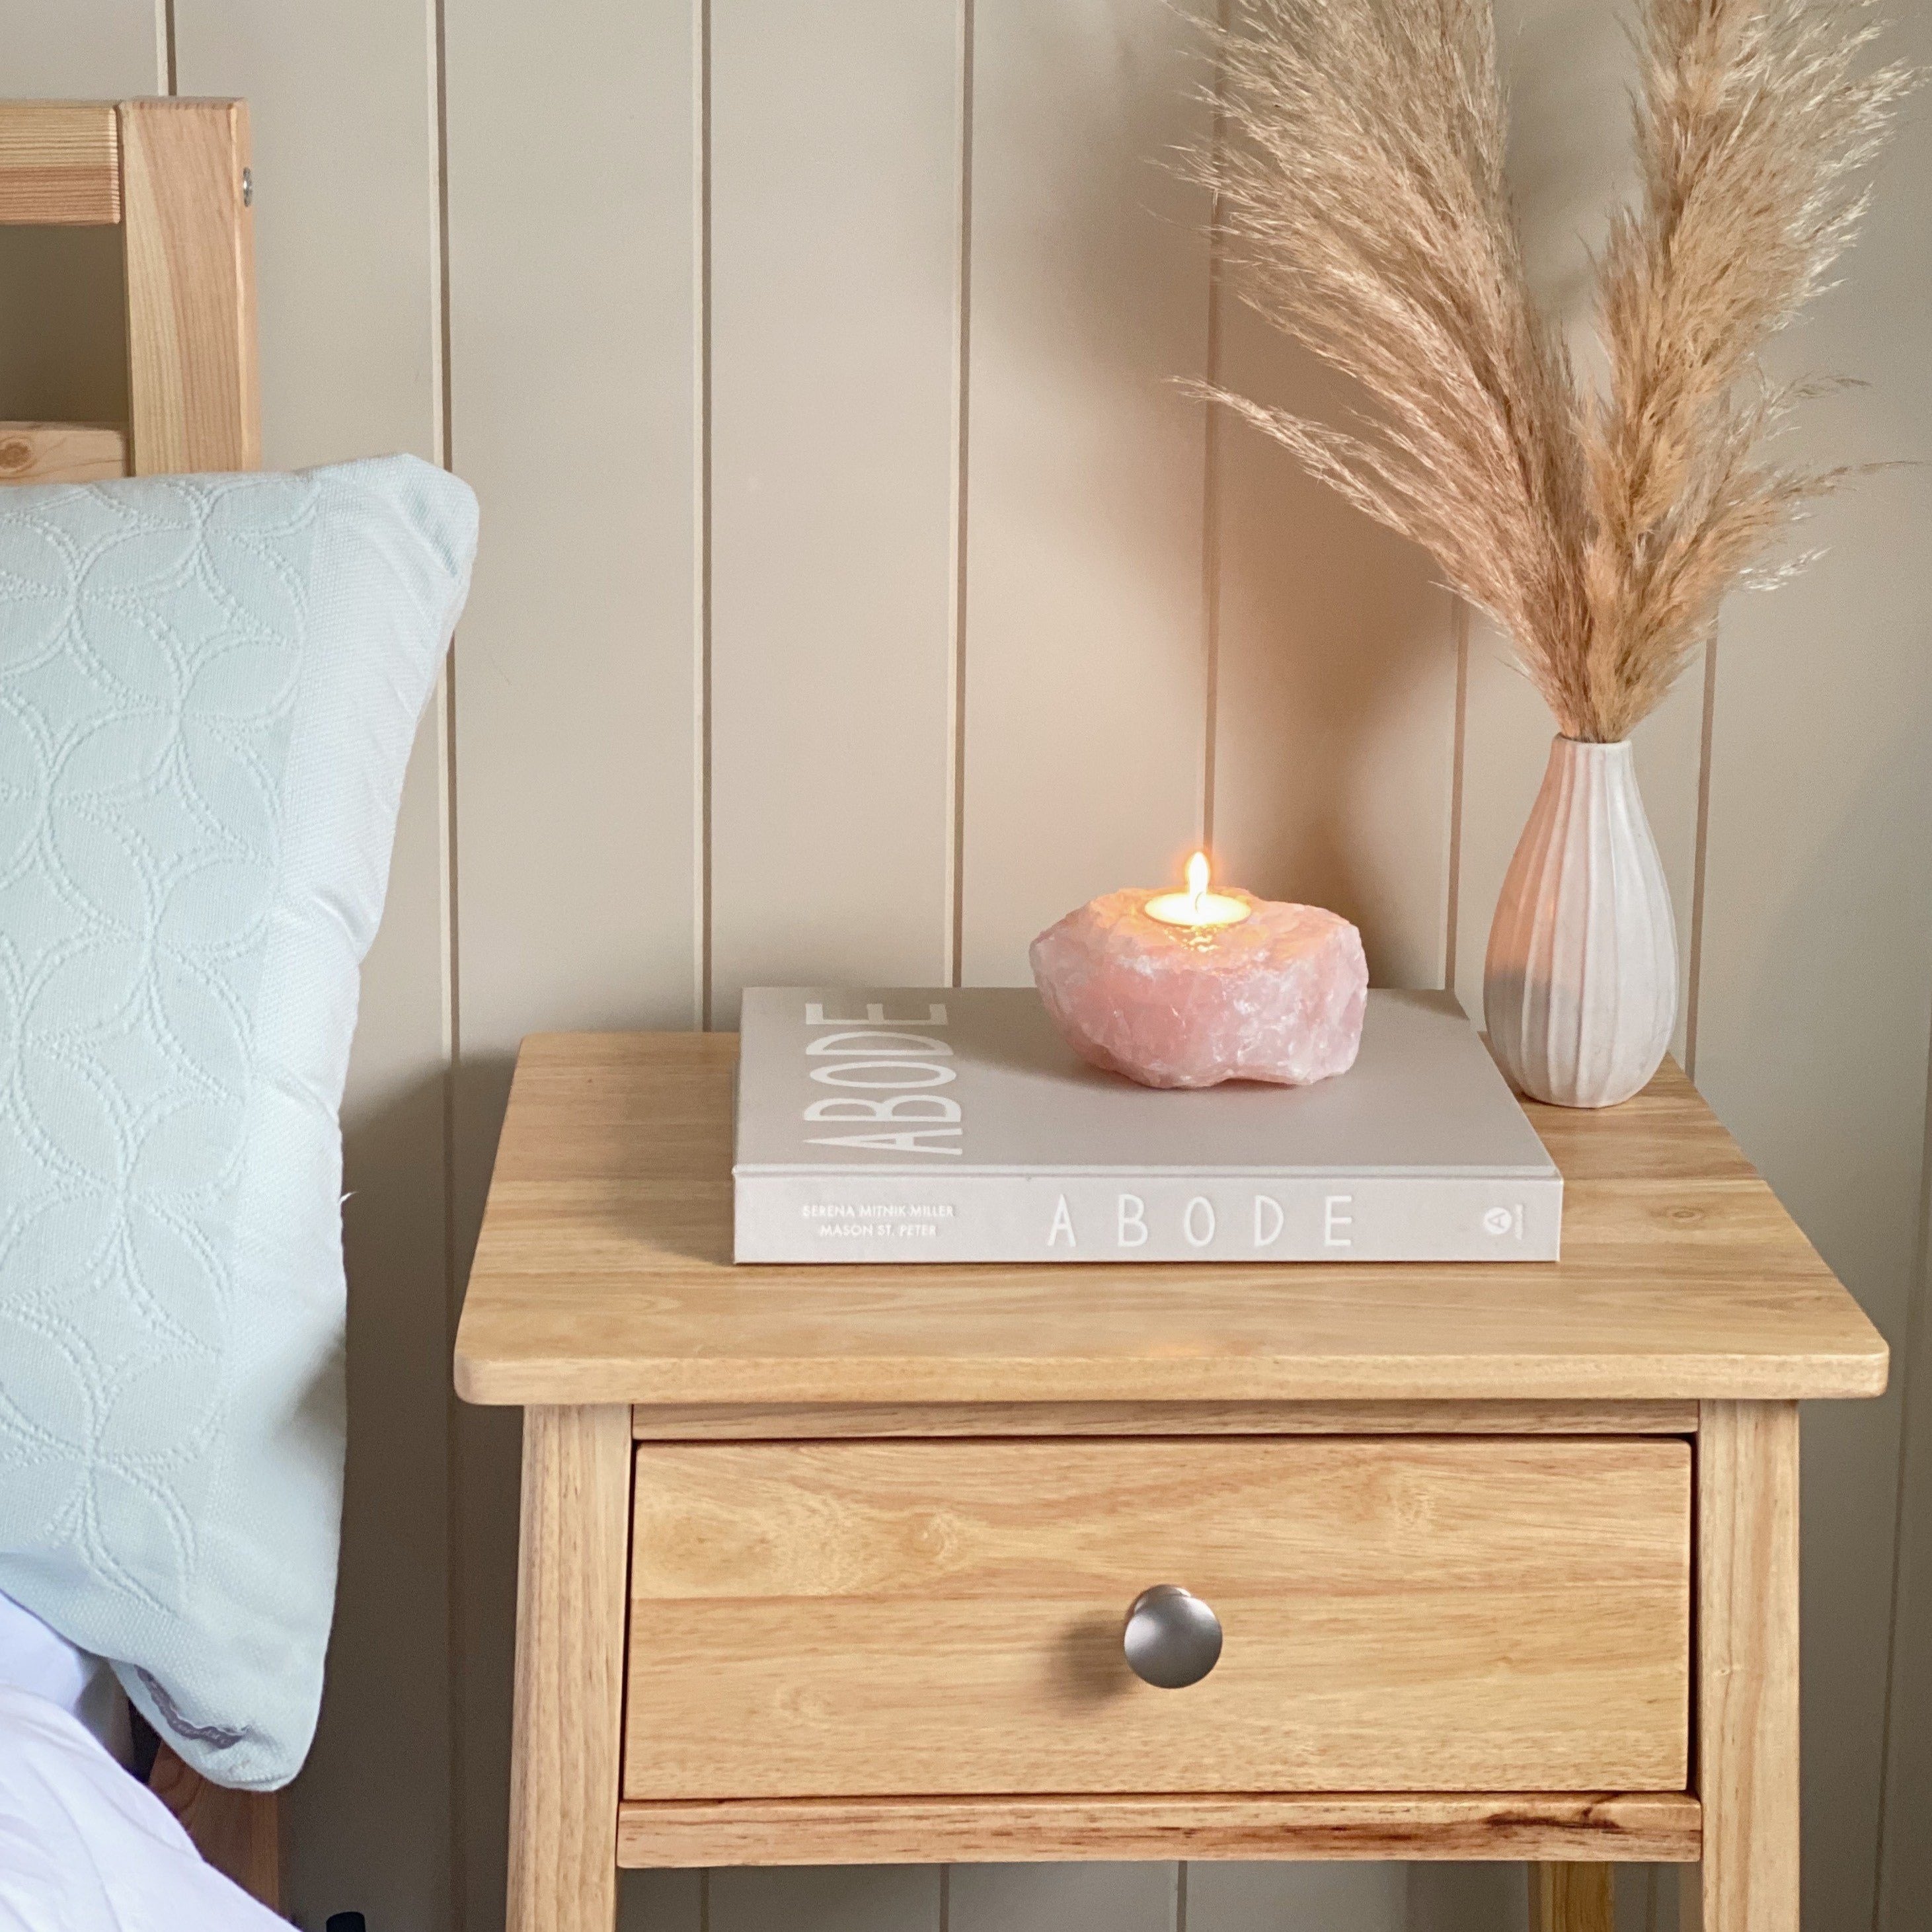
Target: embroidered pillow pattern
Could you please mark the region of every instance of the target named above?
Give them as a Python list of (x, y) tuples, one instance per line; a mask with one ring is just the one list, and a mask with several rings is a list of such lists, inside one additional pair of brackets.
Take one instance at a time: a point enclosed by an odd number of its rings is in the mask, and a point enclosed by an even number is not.
[(183, 478), (0, 493), (0, 1587), (80, 1646), (111, 1658), (135, 1700), (190, 1761), (227, 1783), (272, 1785), (292, 1774), (311, 1732), (332, 1592), (340, 1456), (340, 1094), (362, 957), (379, 915), (403, 762), (466, 584), (475, 506), (464, 486), (410, 458), (297, 476)]
[(232, 1228), (254, 1066), (253, 1014), (278, 874), (283, 776), (301, 664), (316, 488), (294, 477), (268, 488), (180, 479), (130, 502), (95, 490), (11, 514), (0, 503), (0, 1540), (19, 1561), (52, 1573), (70, 1568), (164, 1615), (190, 1588), (200, 1556), (196, 1534), (229, 1395), (222, 1374), (236, 1313)]

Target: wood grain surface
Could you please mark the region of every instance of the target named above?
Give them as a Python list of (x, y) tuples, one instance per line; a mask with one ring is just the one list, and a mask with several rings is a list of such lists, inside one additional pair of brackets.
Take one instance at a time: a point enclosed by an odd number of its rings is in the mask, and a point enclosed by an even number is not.
[(1707, 1820), (1700, 1885), (1688, 1874), (1680, 1932), (1798, 1932), (1800, 1915), (1798, 1412), (1792, 1404), (1707, 1404), (1698, 1440), (1698, 1596), (1697, 1781)]
[(1700, 1818), (1696, 1800), (1683, 1794), (1515, 1794), (1068, 1796), (627, 1802), (619, 1808), (618, 1856), (624, 1867), (687, 1867), (708, 1862), (735, 1865), (1184, 1858), (1198, 1860), (1388, 1859), (1468, 1861), (1556, 1858), (1680, 1862), (1697, 1856)]
[(1557, 1264), (734, 1268), (730, 1255), (730, 1036), (586, 1034), (533, 1036), (522, 1052), (456, 1348), (458, 1392), (479, 1402), (911, 1403), (1112, 1401), (1636, 1400), (1874, 1395), (1885, 1384), (1886, 1346), (1674, 1066), (1635, 1100), (1600, 1114), (1528, 1109), (1566, 1179), (1564, 1259)]
[(122, 208), (116, 109), (111, 102), (8, 101), (0, 104), (0, 225), (110, 226), (121, 220)]
[(620, 1408), (532, 1410), (524, 1418), (508, 1884), (509, 1932), (580, 1932), (611, 1925), (616, 1910), (615, 1820), (619, 1781), (629, 1466), (628, 1418)]
[(118, 110), (127, 234), (127, 290), (132, 464), (136, 474), (254, 470), (260, 460), (260, 388), (256, 355), (252, 212), (244, 200), (243, 174), (249, 160), (248, 110), (244, 102), (159, 100), (123, 102)]
[[(1259, 1442), (964, 1442), (649, 1445), (638, 1451), (625, 1796), (650, 1798), (1020, 1792), (1682, 1790), (1688, 1754), (1690, 1457), (1679, 1441), (1298, 1440)], [(1141, 1590), (1165, 1582), (1195, 1591), (1221, 1618), (1226, 1648), (1210, 1676), (1179, 1692), (1144, 1685), (1124, 1660), (1120, 1626)]]
[(1700, 1412), (1696, 1403), (1658, 1401), (1616, 1403), (1412, 1401), (1400, 1403), (1294, 1402), (1157, 1403), (998, 1403), (935, 1405), (641, 1405), (632, 1410), (633, 1435), (639, 1441), (746, 1441), (838, 1438), (1067, 1436), (1480, 1434), (1484, 1435), (1685, 1435), (1695, 1433)]
[(1606, 1864), (1546, 1863), (1532, 1866), (1528, 1874), (1530, 1932), (1616, 1932), (1614, 1897), (1611, 1872)]
[(128, 439), (125, 430), (112, 426), (68, 423), (0, 422), (0, 484), (96, 482), (122, 477), (128, 472)]

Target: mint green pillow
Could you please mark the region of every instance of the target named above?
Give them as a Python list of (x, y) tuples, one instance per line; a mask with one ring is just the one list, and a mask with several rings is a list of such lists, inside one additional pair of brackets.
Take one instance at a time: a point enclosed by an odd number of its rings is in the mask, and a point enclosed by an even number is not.
[(290, 475), (196, 476), (0, 490), (0, 1589), (80, 1646), (110, 1659), (134, 1701), (184, 1759), (221, 1784), (268, 1790), (294, 1775), (313, 1736), (333, 1602), (344, 1434), (339, 1104), (358, 1002), (359, 966), (379, 922), (406, 760), (468, 587), (477, 511), (466, 485), (416, 458), (392, 458)]

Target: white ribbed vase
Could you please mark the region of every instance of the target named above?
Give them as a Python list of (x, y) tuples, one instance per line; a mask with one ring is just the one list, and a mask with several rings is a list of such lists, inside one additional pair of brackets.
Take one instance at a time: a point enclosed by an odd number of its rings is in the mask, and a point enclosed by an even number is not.
[(1670, 892), (1640, 793), (1630, 744), (1584, 742), (1559, 737), (1554, 742), (1540, 791), (1508, 869), (1492, 924), (1486, 962), (1484, 1004), (1492, 1049), (1522, 1090), (1542, 1100), (1574, 1107), (1604, 1107), (1630, 1098), (1650, 1080), (1667, 1048), (1677, 1013), (1677, 947)]

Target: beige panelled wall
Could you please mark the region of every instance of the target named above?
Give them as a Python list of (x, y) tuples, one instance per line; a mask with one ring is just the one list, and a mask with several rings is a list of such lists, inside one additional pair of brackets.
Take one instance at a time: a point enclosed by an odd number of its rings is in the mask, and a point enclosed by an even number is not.
[[(961, 605), (956, 902), (960, 975), (969, 983), (1024, 982), (1030, 939), (1067, 908), (1129, 879), (1168, 878), (1202, 836), (1204, 713), (1210, 659), (1202, 557), (1207, 477), (1203, 412), (1179, 393), (1174, 379), (1204, 374), (1209, 350), (1209, 280), (1203, 200), (1156, 166), (1162, 152), (1210, 126), (1172, 10), (1160, 0), (980, 0), (966, 13), (971, 122), (963, 210), (967, 303), (960, 367)], [(1091, 809), (1095, 772), (1108, 772), (1106, 810)]]
[(739, 989), (779, 976), (834, 977), (848, 971), (856, 944), (886, 982), (922, 983), (944, 974), (947, 861), (949, 668), (958, 134), (956, 19), (952, 0), (844, 0), (835, 8), (735, 2), (709, 10), (709, 1010), (718, 1024), (735, 1024)]
[[(1211, 76), (1164, 0), (0, 0), (0, 94), (244, 93), (254, 109), (266, 452), (278, 464), (405, 448), (451, 461), (482, 496), (485, 533), (471, 609), (409, 780), (386, 925), (369, 965), (347, 1108), (352, 1440), (340, 1605), (322, 1734), (292, 1806), (298, 1917), (359, 1909), (374, 1932), (481, 1932), (501, 1922), (517, 1419), (449, 1408), (446, 1347), (518, 1039), (534, 1028), (730, 1023), (744, 984), (805, 976), (1014, 982), (1037, 927), (1096, 890), (1163, 876), (1204, 835), (1229, 878), (1348, 911), (1384, 982), (1453, 986), (1474, 1006), (1493, 898), (1546, 754), (1549, 721), (1483, 627), (1466, 626), (1426, 561), (1342, 508), (1246, 428), (1210, 421), (1173, 379), (1205, 376), (1304, 408), (1344, 400), (1219, 284), (1198, 196), (1162, 161), (1212, 125)], [(1689, 1053), (1699, 1082), (1900, 1351), (1900, 1388), (1808, 1425), (1806, 1924), (1821, 1932), (1916, 1932), (1932, 1879), (1932, 1339), (1923, 1321), (1932, 975), (1932, 471), (1871, 477), (1814, 526), (1826, 559), (1803, 583), (1727, 608), (1720, 645), (1640, 736), (1643, 781), (1679, 910)], [(1525, 1912), (1519, 1875), (1503, 1868), (1120, 1866), (659, 1874), (626, 1889), (633, 1932), (1513, 1932)], [(1605, 0), (1499, 0), (1514, 95), (1514, 169), (1535, 274), (1587, 346), (1586, 252), (1626, 172), (1622, 33)], [(1932, 116), (1920, 105), (1850, 277), (1779, 354), (1865, 380), (1816, 407), (1803, 436), (1820, 454), (1932, 460)], [(0, 237), (0, 416), (116, 412), (117, 274), (100, 236)], [(1619, 1886), (1624, 1932), (1670, 1932), (1674, 1887), (1633, 1870)], [(1932, 61), (1932, 14), (1895, 0), (1902, 51)]]
[[(452, 838), (447, 884), (454, 906), (454, 1268), (467, 1268), (518, 1040), (534, 1028), (693, 1024), (700, 839), (697, 440), (698, 34), (689, 6), (458, 2), (441, 9), (446, 106), (451, 454), (482, 496), (485, 530), (470, 608), (454, 652)], [(452, 1922), (474, 1929), (500, 1922), (504, 1879), (519, 1427), (514, 1413), (462, 1410), (457, 1415), (454, 1688), (458, 1728)]]

